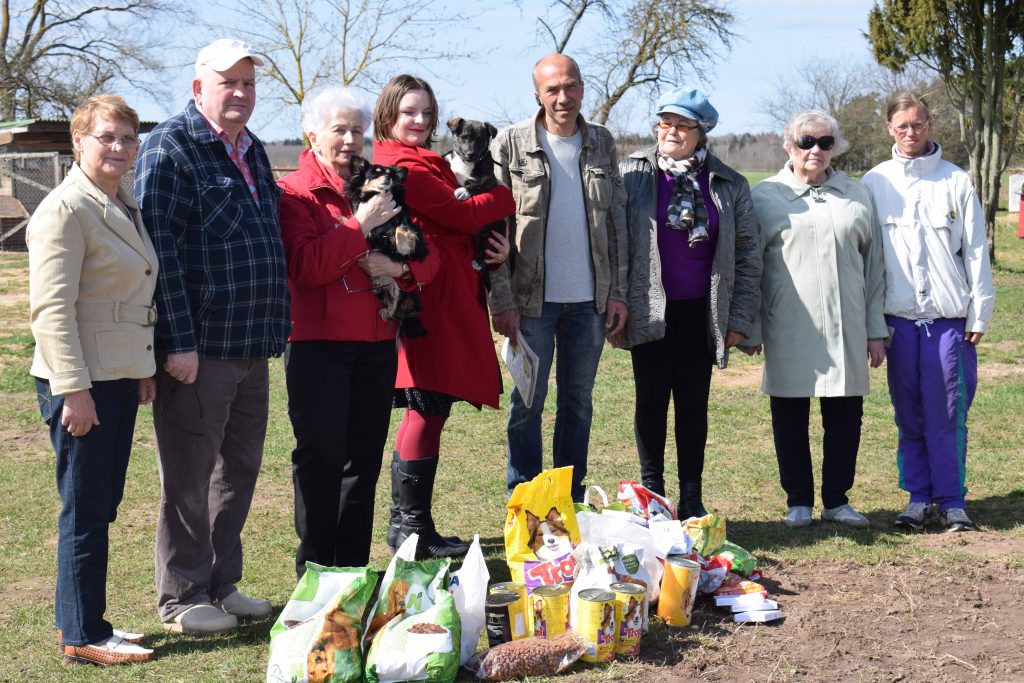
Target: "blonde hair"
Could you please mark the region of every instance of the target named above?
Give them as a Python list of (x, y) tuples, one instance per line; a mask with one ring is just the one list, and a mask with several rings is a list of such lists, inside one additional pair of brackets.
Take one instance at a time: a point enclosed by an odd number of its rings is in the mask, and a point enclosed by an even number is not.
[[(122, 121), (129, 124), (137, 136), (139, 129), (139, 117), (136, 111), (128, 105), (122, 97), (110, 94), (102, 94), (91, 97), (76, 108), (70, 120), (70, 130), (72, 134), (76, 132), (87, 135), (98, 117)], [(79, 151), (74, 149), (74, 160), (78, 163), (80, 155)]]

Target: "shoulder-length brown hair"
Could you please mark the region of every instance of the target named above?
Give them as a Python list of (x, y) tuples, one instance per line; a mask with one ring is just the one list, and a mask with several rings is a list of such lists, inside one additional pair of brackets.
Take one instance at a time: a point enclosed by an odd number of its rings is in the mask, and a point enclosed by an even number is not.
[(434, 93), (431, 87), (424, 79), (406, 74), (402, 74), (391, 79), (382, 90), (375, 104), (373, 118), (374, 140), (383, 142), (394, 139), (392, 130), (398, 118), (400, 101), (407, 93), (417, 90), (421, 90), (427, 93), (433, 113), (429, 136), (424, 146), (429, 150), (435, 136), (439, 118), (439, 107)]

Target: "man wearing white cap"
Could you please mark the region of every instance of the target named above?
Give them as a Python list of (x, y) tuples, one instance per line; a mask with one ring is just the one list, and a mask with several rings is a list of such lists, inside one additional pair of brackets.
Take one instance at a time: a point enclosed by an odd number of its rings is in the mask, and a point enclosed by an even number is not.
[(201, 49), (196, 61), (191, 100), (183, 112), (160, 124), (142, 145), (136, 166), (136, 195), (161, 262), (156, 297), (159, 318), (156, 337), (158, 399), (154, 402), (154, 419), (162, 493), (157, 529), (156, 574), (159, 612), (167, 630), (188, 633), (216, 633), (235, 629), (238, 617), (268, 617), (270, 602), (248, 597), (235, 587), (242, 576), (241, 532), (248, 513), (261, 462), (267, 421), (269, 386), (267, 357), (282, 354), (290, 326), (285, 259), (278, 226), (278, 193), (263, 145), (246, 127), (255, 105), (255, 67), (264, 63), (244, 41), (222, 38)]

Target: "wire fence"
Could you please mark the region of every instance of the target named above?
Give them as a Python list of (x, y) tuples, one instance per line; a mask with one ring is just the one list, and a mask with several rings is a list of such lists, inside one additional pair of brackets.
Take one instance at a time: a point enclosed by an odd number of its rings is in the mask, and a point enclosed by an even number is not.
[(74, 159), (71, 155), (54, 152), (0, 154), (0, 251), (26, 251), (25, 228), (31, 215), (49, 192), (59, 185), (72, 165)]

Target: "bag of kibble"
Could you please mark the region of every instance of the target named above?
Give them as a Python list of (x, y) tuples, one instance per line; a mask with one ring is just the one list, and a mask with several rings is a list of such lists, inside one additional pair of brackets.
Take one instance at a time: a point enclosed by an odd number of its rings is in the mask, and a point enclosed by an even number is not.
[(578, 635), (570, 630), (556, 638), (550, 639), (535, 637), (530, 637), (501, 644), (473, 657), (466, 665), (467, 669), (474, 672), (477, 678), (486, 681), (503, 681), (529, 677), (554, 675), (562, 672), (579, 659), (586, 652), (586, 646)]
[(270, 653), (266, 679), (268, 683), (320, 683), (328, 681), (335, 683), (354, 683), (362, 680), (362, 661), (360, 643), (362, 632), (361, 619), (376, 583), (376, 572), (369, 568), (342, 568), (324, 567), (308, 561), (304, 576), (300, 579), (291, 597), (271, 630)]

